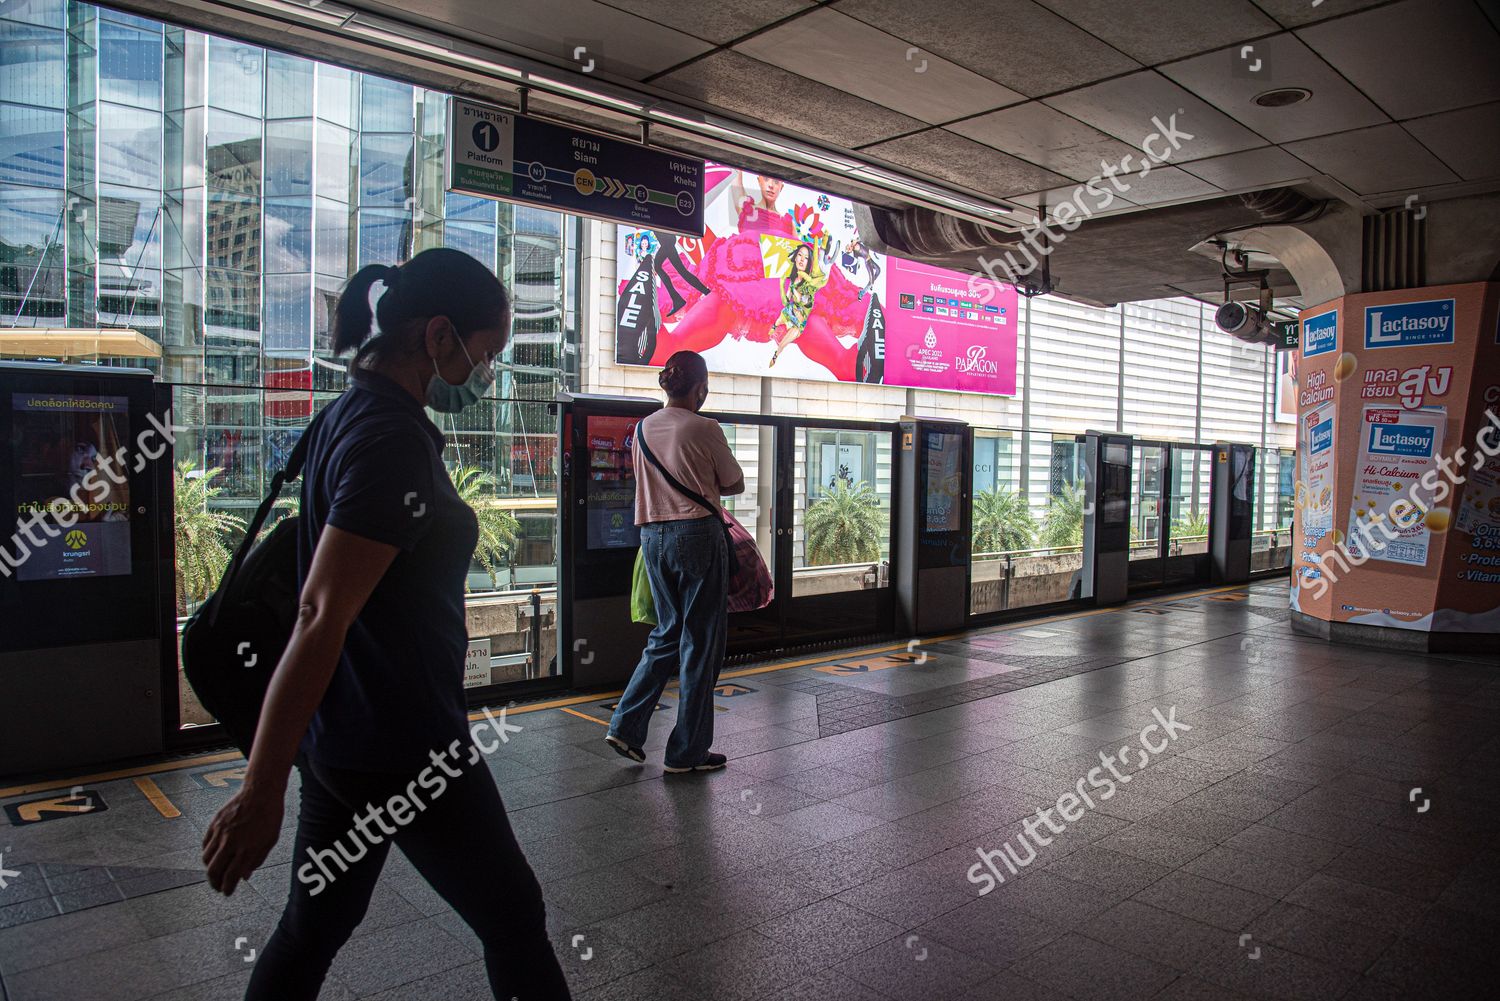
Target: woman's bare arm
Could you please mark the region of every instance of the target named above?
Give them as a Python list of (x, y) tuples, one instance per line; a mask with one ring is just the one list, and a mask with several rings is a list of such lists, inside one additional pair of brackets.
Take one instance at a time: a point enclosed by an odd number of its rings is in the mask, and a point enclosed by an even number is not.
[(331, 680), (350, 626), (400, 550), (330, 526), (323, 530), (300, 599), (296, 626), (269, 684), (243, 788), (214, 819), (204, 839), (204, 858), (212, 888), (228, 894), (264, 860), (279, 835), (282, 803), (290, 770), (303, 736)]

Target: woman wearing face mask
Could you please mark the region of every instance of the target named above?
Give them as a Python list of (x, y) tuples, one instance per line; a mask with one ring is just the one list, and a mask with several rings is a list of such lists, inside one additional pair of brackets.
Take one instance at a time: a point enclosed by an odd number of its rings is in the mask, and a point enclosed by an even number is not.
[[(336, 350), (358, 349), (351, 363), (351, 386), (314, 425), (302, 481), (299, 550), (301, 589), (298, 622), (269, 686), (243, 786), (211, 823), (203, 843), (209, 883), (227, 895), (259, 866), (279, 838), (288, 773), (295, 762), (302, 776), (290, 901), (254, 969), (246, 999), (315, 999), (334, 956), (362, 919), (392, 842), (477, 934), (495, 998), (566, 999), (570, 995), (546, 932), (541, 889), (512, 832), (492, 776), (470, 738), (462, 681), (467, 638), (463, 587), (477, 539), (476, 517), (457, 494), (440, 460), (444, 437), (423, 409), (454, 413), (478, 400), (493, 382), (493, 363), (508, 340), (511, 312), (504, 288), (486, 266), (456, 250), (432, 248), (399, 267), (368, 265), (351, 278), (337, 305), (333, 334)], [(374, 312), (379, 331), (372, 335), (371, 291), (377, 281), (385, 287)]]
[[(651, 716), (667, 682), (678, 676), (680, 683), (677, 720), (664, 752), (665, 770), (670, 774), (723, 769), (726, 757), (710, 750), (713, 733), (713, 689), (724, 659), (727, 634), (728, 554), (717, 498), (745, 492), (744, 475), (718, 422), (698, 414), (708, 395), (708, 373), (704, 357), (692, 351), (679, 351), (669, 358), (658, 380), (667, 395), (666, 406), (639, 422), (633, 452), (636, 487), (635, 523), (641, 527), (642, 552), (658, 620), (638, 665), (615, 709), (605, 741), (619, 754), (639, 763), (645, 761), (643, 746)], [(643, 453), (646, 446), (672, 477), (715, 507), (711, 512), (679, 491)]]

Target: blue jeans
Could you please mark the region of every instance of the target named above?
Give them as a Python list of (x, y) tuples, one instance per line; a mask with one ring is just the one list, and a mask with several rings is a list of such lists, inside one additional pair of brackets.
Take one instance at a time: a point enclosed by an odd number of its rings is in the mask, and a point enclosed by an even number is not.
[(641, 659), (616, 707), (609, 731), (632, 747), (643, 746), (653, 711), (667, 683), (676, 675), (680, 680), (677, 721), (664, 753), (667, 767), (691, 767), (702, 763), (710, 750), (713, 733), (713, 691), (724, 660), (727, 632), (728, 559), (724, 532), (716, 516), (692, 520), (650, 523), (641, 527), (642, 554), (659, 621), (651, 633)]

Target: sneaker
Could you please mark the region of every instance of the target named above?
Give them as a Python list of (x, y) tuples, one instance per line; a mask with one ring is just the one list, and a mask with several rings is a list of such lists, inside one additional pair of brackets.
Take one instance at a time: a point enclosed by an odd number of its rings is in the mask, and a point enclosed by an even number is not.
[(630, 746), (623, 740), (613, 734), (609, 734), (604, 737), (605, 742), (619, 754), (637, 763), (644, 763), (646, 757), (642, 748)]
[(671, 766), (664, 766), (664, 771), (668, 773), (677, 774), (696, 772), (704, 772), (720, 770), (725, 768), (727, 764), (727, 759), (724, 755), (710, 752), (699, 765), (683, 767)]

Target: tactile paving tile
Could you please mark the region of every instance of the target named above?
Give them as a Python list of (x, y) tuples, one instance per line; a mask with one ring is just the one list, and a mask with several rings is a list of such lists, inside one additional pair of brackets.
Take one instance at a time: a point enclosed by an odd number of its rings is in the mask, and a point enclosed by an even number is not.
[(891, 696), (837, 683), (810, 679), (789, 684), (786, 688), (815, 695), (817, 701), (819, 736), (826, 737), (993, 696), (1123, 663), (1132, 658), (1119, 656), (1105, 657), (1040, 655), (1005, 657), (991, 652), (991, 656), (973, 658), (1006, 663), (1020, 669), (1001, 675), (980, 678), (902, 697)]

